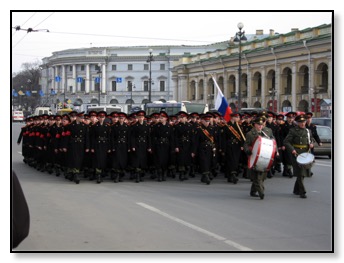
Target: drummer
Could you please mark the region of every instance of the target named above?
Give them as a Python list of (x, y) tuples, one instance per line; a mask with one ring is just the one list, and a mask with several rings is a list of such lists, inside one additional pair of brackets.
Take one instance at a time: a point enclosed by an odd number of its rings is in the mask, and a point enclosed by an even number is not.
[(297, 160), (297, 156), (300, 154), (309, 152), (313, 147), (313, 142), (314, 140), (312, 134), (306, 127), (306, 115), (304, 114), (296, 116), (295, 121), (297, 122), (297, 126), (290, 129), (288, 134), (284, 140), (284, 144), (286, 148), (286, 150), (292, 154), (292, 163), (294, 175), (297, 177), (294, 187), (293, 193), (296, 195), (300, 195), (300, 198), (307, 198), (306, 194), (306, 190), (303, 183), (304, 177), (308, 175), (307, 171), (305, 166), (298, 164)]
[[(249, 159), (252, 154), (253, 143), (258, 136), (260, 136), (269, 139), (275, 139), (272, 130), (269, 128), (265, 127), (266, 118), (263, 116), (256, 118), (253, 122), (254, 126), (246, 135), (246, 140), (244, 144), (244, 150)], [(252, 183), (250, 192), (250, 196), (255, 197), (260, 197), (260, 199), (264, 199), (264, 181), (267, 176), (267, 172), (257, 171), (253, 166), (251, 169), (251, 175)]]

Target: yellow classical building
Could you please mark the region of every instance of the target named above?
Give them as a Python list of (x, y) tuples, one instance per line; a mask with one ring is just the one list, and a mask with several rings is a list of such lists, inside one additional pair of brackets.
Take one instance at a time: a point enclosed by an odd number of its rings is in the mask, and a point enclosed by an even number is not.
[[(239, 101), (242, 108), (263, 108), (277, 112), (298, 111), (313, 111), (316, 116), (320, 116), (320, 102), (332, 100), (332, 50), (333, 44), (332, 37), (333, 29), (331, 23), (301, 30), (293, 29), (288, 34), (278, 34), (272, 30), (266, 35), (259, 29), (252, 39), (248, 35), (248, 41), (239, 45), (235, 44), (232, 37), (228, 43), (228, 48), (195, 55), (185, 56), (176, 62), (172, 71), (173, 88), (174, 92), (173, 96), (177, 101), (188, 100), (194, 102), (208, 103), (210, 107), (214, 107), (214, 99), (217, 93), (211, 75), (214, 75), (217, 82), (232, 109), (237, 110)], [(239, 68), (241, 72), (241, 80), (239, 85)], [(259, 34), (265, 37), (259, 39)]]

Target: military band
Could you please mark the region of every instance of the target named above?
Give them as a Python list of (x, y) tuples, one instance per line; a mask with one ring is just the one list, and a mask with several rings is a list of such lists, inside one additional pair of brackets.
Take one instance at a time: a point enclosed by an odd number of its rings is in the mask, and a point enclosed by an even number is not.
[[(305, 196), (305, 190), (303, 184), (303, 177), (312, 175), (310, 171), (304, 171), (298, 168), (295, 156), (305, 150), (297, 145), (307, 145), (307, 151), (312, 149), (310, 141), (305, 142), (308, 132), (310, 140), (315, 139), (321, 146), (321, 142), (316, 132), (316, 126), (305, 119), (311, 119), (311, 112), (301, 116), (302, 127), (294, 122), (295, 112), (290, 112), (286, 115), (287, 121), (283, 121), (284, 115), (277, 115), (272, 112), (254, 112), (241, 115), (235, 112), (231, 114), (231, 120), (227, 123), (218, 112), (209, 112), (204, 114), (180, 112), (170, 116), (164, 111), (147, 116), (144, 110), (128, 115), (122, 112), (114, 112), (107, 115), (105, 111), (97, 112), (92, 111), (86, 114), (73, 111), (62, 116), (52, 116), (44, 115), (26, 118), (26, 125), (22, 127), (17, 143), (22, 143), (23, 162), (43, 172), (54, 173), (57, 177), (63, 172), (65, 177), (79, 185), (81, 176), (100, 183), (108, 176), (116, 183), (129, 179), (138, 183), (142, 181), (145, 175), (149, 174), (151, 179), (161, 182), (175, 178), (176, 173), (180, 182), (199, 175), (202, 183), (209, 185), (218, 174), (222, 174), (230, 183), (237, 184), (240, 173), (243, 172), (243, 178), (253, 181), (249, 194), (253, 197), (258, 196), (264, 200), (264, 181), (267, 175), (270, 179), (275, 172), (282, 172), (281, 165), (283, 161), (283, 176), (293, 177), (293, 172), (297, 178), (294, 193)], [(252, 153), (252, 144), (257, 136), (267, 137), (276, 141), (277, 148), (274, 154), (275, 160), (272, 167), (261, 173), (247, 167), (248, 159)], [(295, 122), (301, 123), (300, 116), (296, 116)]]

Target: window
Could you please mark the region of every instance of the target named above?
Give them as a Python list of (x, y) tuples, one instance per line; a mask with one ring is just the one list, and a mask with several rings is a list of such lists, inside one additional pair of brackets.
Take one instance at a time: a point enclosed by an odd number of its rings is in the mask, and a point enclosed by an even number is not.
[(116, 71), (117, 69), (117, 65), (112, 65), (112, 71)]
[(71, 94), (73, 90), (73, 86), (69, 86), (69, 92), (71, 92)]
[(100, 71), (101, 70), (99, 66), (97, 65), (95, 65), (95, 69), (96, 71)]
[(133, 86), (132, 81), (128, 81), (127, 83), (127, 87), (128, 91), (132, 91), (132, 84)]
[(144, 91), (148, 91), (149, 87), (149, 81), (144, 81)]
[(79, 84), (81, 84), (80, 89), (80, 91), (84, 92), (85, 90), (85, 81), (83, 81)]
[(111, 84), (111, 91), (116, 91), (117, 87), (117, 82), (116, 81), (112, 81)]
[(165, 64), (160, 64), (160, 70), (165, 70)]
[(85, 71), (85, 66), (83, 65), (81, 65), (81, 71)]
[(149, 64), (144, 64), (144, 70), (149, 70)]
[(70, 72), (73, 71), (73, 66), (69, 66), (69, 70)]
[(132, 64), (128, 64), (128, 70), (133, 70), (133, 65)]
[(165, 81), (160, 81), (160, 91), (165, 91)]

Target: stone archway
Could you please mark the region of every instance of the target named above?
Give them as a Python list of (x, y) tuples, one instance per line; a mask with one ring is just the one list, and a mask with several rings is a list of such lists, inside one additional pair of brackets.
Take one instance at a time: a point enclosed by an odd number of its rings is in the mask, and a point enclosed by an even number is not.
[(309, 103), (305, 100), (301, 100), (299, 103), (298, 107), (298, 111), (302, 111), (306, 113), (307, 112), (309, 111)]

